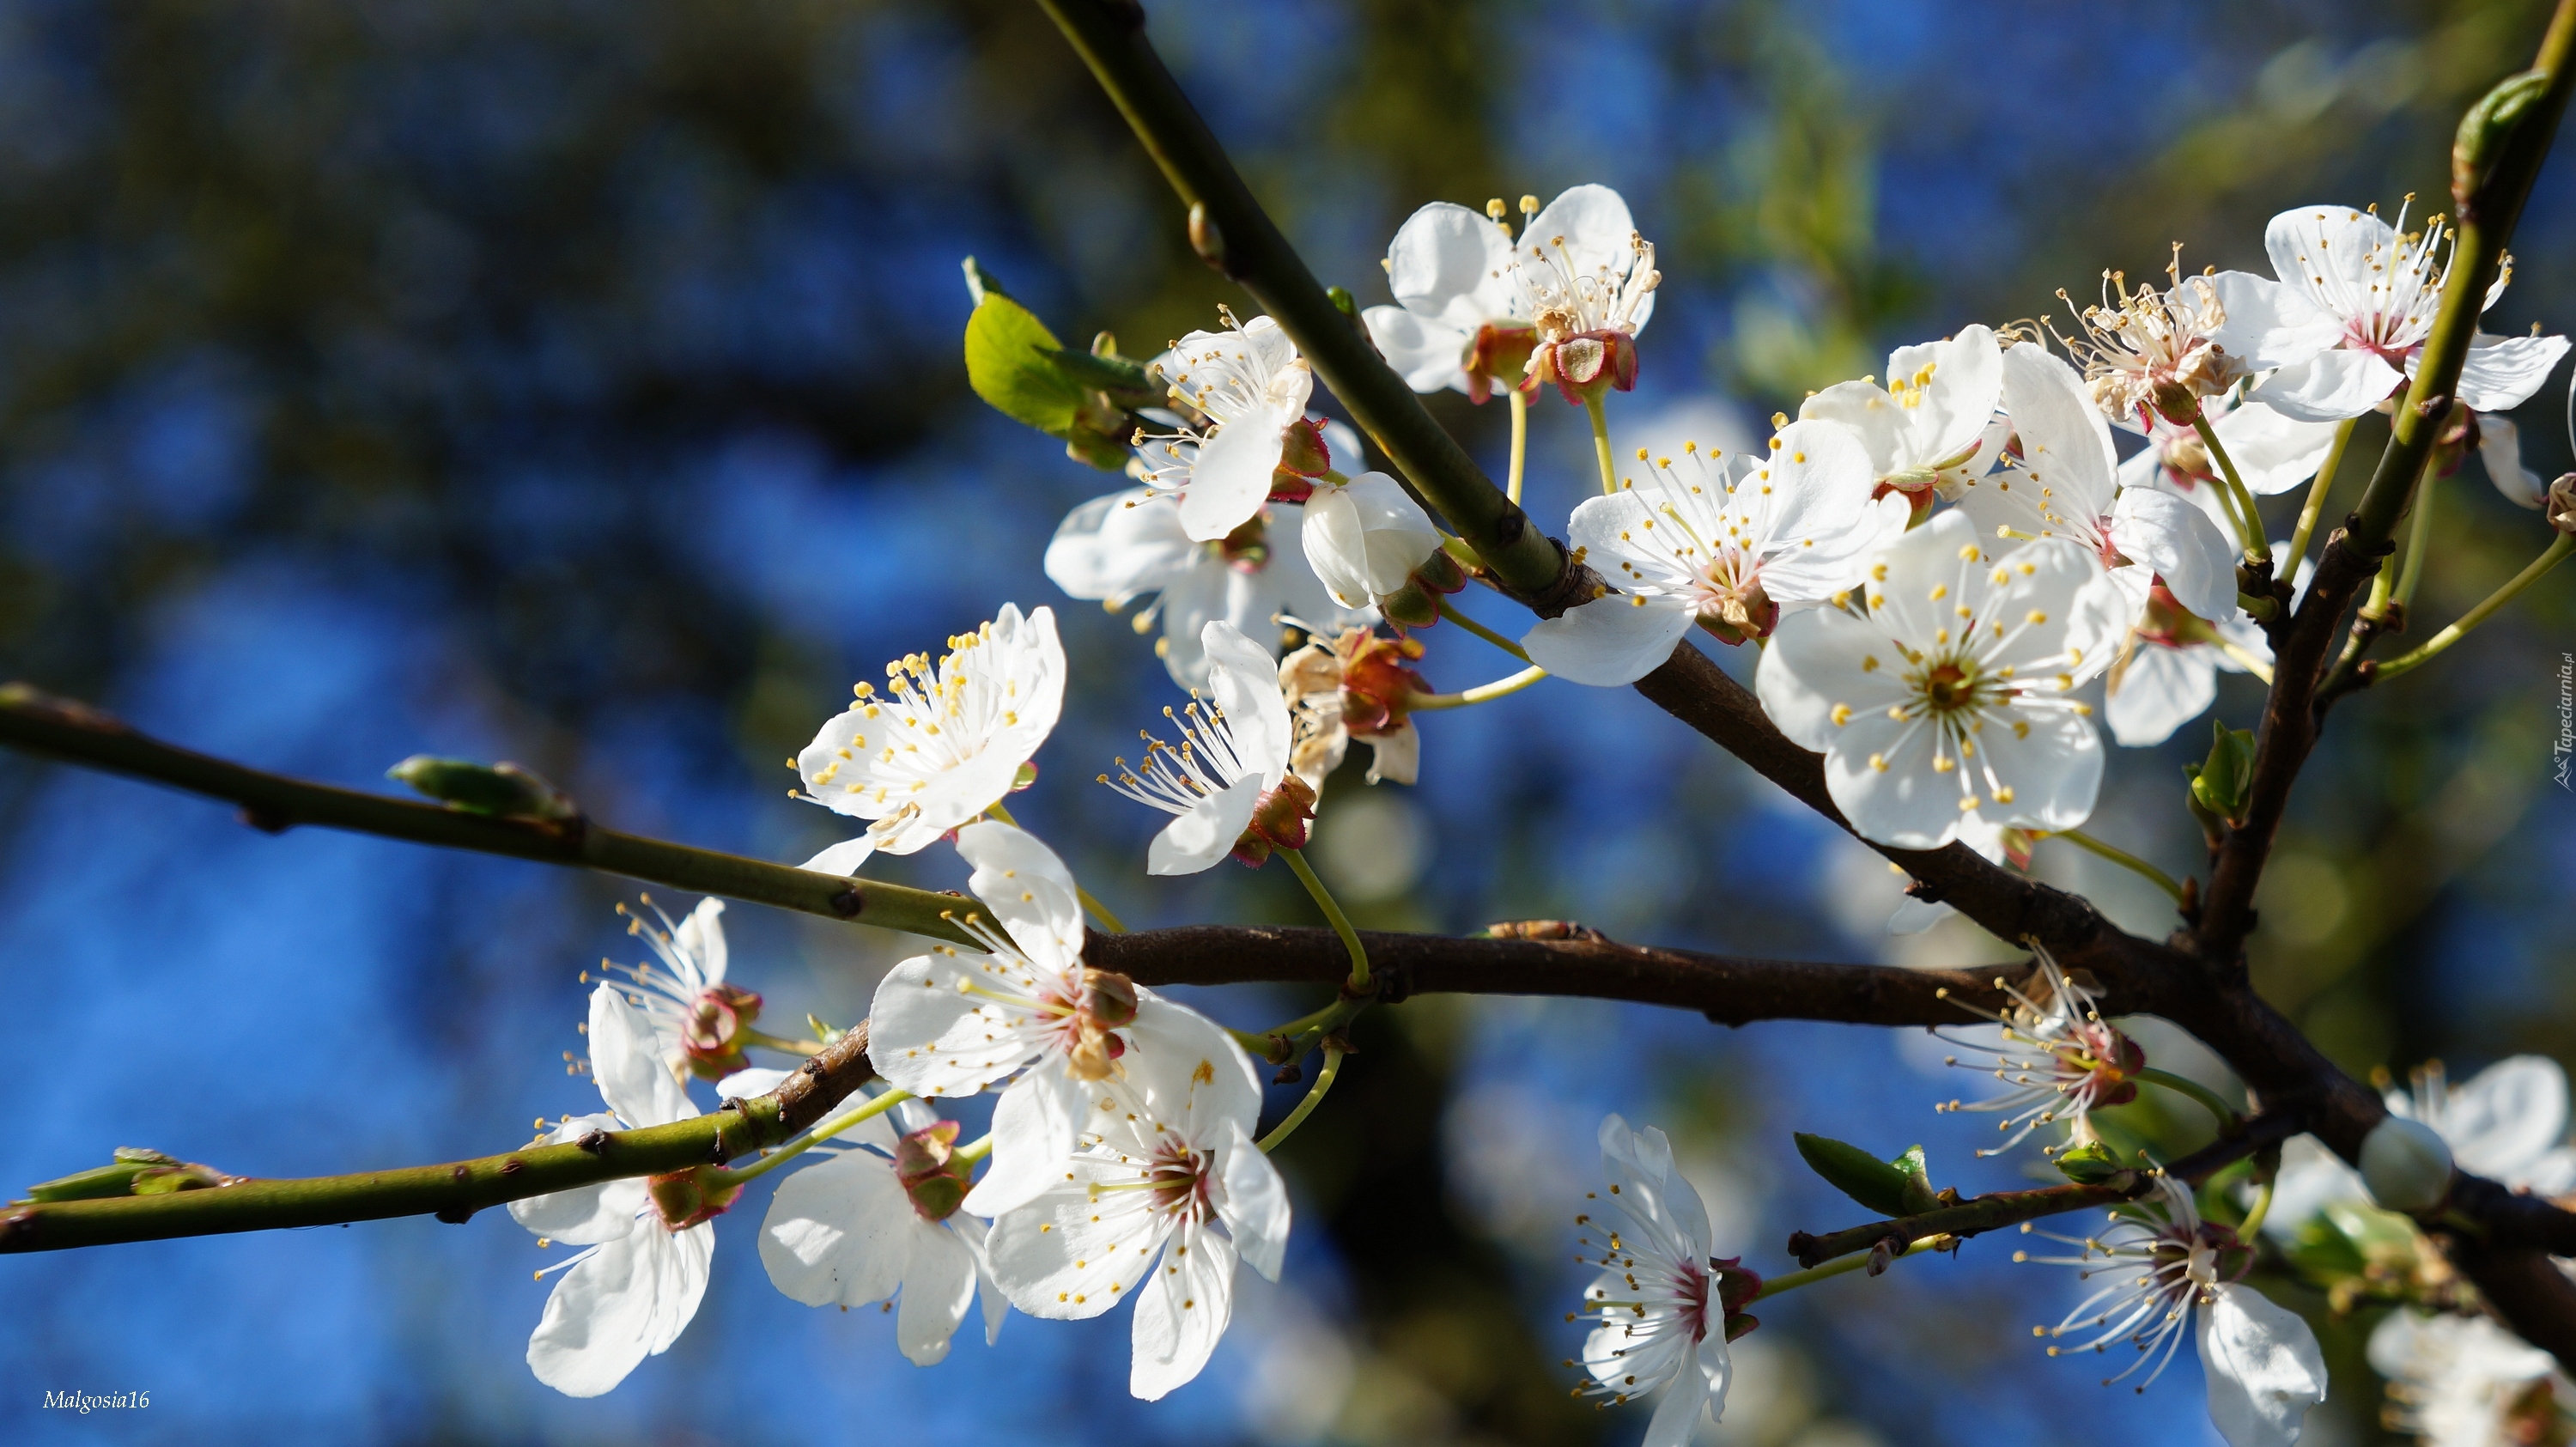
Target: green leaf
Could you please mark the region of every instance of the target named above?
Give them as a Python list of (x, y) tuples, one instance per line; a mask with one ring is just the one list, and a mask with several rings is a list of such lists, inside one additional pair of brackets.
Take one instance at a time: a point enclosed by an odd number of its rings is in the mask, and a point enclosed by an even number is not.
[(2207, 758), (2191, 778), (2192, 801), (2222, 820), (2242, 819), (2248, 804), (2256, 743), (2252, 731), (2227, 729), (2223, 723), (2213, 721), (2213, 743)]
[[(1819, 1176), (1866, 1208), (1888, 1218), (1909, 1215), (1909, 1189), (1918, 1179), (1915, 1173), (1881, 1160), (1857, 1146), (1819, 1135), (1797, 1133), (1792, 1137), (1801, 1156)], [(1908, 1155), (1919, 1157), (1919, 1147)]]
[(966, 326), (964, 352), (970, 385), (977, 395), (1009, 417), (1053, 437), (1066, 438), (1073, 430), (1084, 399), (1084, 389), (1055, 360), (1064, 348), (1031, 311), (988, 287)]
[(570, 798), (541, 777), (508, 761), (491, 766), (423, 754), (408, 757), (387, 771), (387, 777), (408, 784), (421, 793), (465, 812), (505, 817), (565, 820), (577, 817), (580, 809)]

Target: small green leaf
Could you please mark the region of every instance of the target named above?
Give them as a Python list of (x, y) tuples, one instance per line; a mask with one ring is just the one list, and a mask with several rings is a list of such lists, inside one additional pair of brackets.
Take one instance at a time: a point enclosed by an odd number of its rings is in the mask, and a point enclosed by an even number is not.
[(1866, 1208), (1890, 1218), (1909, 1214), (1908, 1189), (1917, 1176), (1854, 1145), (1819, 1135), (1796, 1133), (1793, 1138), (1800, 1154), (1818, 1175)]
[(2207, 758), (2191, 778), (2192, 801), (2211, 814), (2223, 820), (2241, 820), (2248, 805), (2255, 750), (2254, 733), (2246, 730), (2228, 730), (2223, 723), (2213, 721), (2213, 743)]
[(963, 344), (969, 381), (974, 392), (1007, 416), (1049, 435), (1064, 438), (1072, 431), (1084, 400), (1084, 388), (1056, 363), (1062, 345), (1032, 313), (1008, 297), (988, 288), (968, 323)]

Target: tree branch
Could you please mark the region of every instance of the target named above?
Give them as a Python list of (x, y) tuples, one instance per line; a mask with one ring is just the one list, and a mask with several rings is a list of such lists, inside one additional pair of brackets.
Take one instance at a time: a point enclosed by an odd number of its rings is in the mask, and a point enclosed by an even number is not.
[[(1928, 970), (1739, 958), (1586, 939), (1545, 940), (1472, 938), (1361, 932), (1374, 971), (1386, 979), (1382, 1001), (1429, 993), (1502, 994), (1610, 999), (1696, 1010), (1718, 1023), (1734, 1026), (1760, 1020), (1797, 1019), (1884, 1026), (1966, 1025), (1980, 1018), (1964, 1006), (1999, 1012), (2012, 1002), (1993, 986), (1999, 977), (2018, 979), (2026, 964), (1985, 970)], [(1265, 982), (1337, 983), (1349, 970), (1336, 935), (1320, 928), (1196, 926), (1112, 935), (1093, 932), (1085, 942), (1084, 961), (1151, 985)]]
[(1892, 1240), (1898, 1247), (1928, 1236), (1968, 1237), (2043, 1217), (2139, 1199), (2150, 1192), (2159, 1178), (2171, 1177), (2196, 1186), (2226, 1166), (2299, 1133), (2305, 1125), (2296, 1112), (2268, 1111), (2245, 1123), (2243, 1129), (2157, 1171), (2124, 1170), (2099, 1183), (2063, 1185), (1986, 1194), (1916, 1215), (1869, 1223), (1816, 1237), (1800, 1231), (1789, 1238), (1788, 1251), (1803, 1267), (1809, 1267)]
[(734, 1102), (692, 1119), (453, 1163), (302, 1179), (235, 1178), (225, 1185), (160, 1194), (49, 1202), (14, 1202), (0, 1214), (0, 1253), (46, 1251), (195, 1236), (306, 1227), (420, 1215), (460, 1224), (482, 1208), (620, 1178), (663, 1173), (727, 1161), (789, 1139), (815, 1123), (872, 1076), (865, 1024), (842, 1035), (769, 1094)]
[(958, 896), (819, 873), (611, 830), (579, 817), (566, 821), (508, 818), (330, 786), (252, 769), (155, 740), (105, 712), (16, 683), (0, 685), (0, 744), (234, 803), (244, 823), (270, 833), (311, 825), (596, 870), (658, 884), (973, 945), (971, 938), (941, 917), (960, 903)]

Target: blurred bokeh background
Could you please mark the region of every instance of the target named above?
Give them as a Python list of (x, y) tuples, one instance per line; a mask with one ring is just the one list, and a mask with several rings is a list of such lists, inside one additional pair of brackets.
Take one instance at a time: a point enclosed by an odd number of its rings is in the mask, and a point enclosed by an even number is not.
[[(1188, 252), (1173, 199), (1037, 9), (1014, 3), (392, 0), (8, 0), (0, 5), (0, 669), (210, 752), (361, 787), (416, 750), (527, 762), (618, 826), (790, 861), (841, 835), (778, 768), (859, 680), (1014, 601), (1062, 613), (1074, 687), (1036, 788), (1014, 804), (1131, 923), (1311, 919), (1284, 870), (1146, 880), (1147, 817), (1089, 782), (1174, 690), (1126, 621), (1059, 596), (1036, 564), (1058, 518), (1113, 484), (977, 402), (959, 360), (970, 252), (1069, 338), (1108, 328), (1142, 352), (1238, 299)], [(1748, 1265), (1781, 1271), (1785, 1233), (1858, 1219), (1789, 1152), (1793, 1128), (1930, 1152), (1941, 1182), (2008, 1186), (2022, 1167), (1969, 1156), (1989, 1132), (1930, 1107), (1963, 1091), (1924, 1038), (1797, 1024), (1734, 1031), (1642, 1007), (1431, 997), (1369, 1015), (1344, 1085), (1283, 1155), (1299, 1217), (1286, 1286), (1254, 1292), (1207, 1376), (1156, 1407), (1123, 1395), (1127, 1322), (1012, 1323), (927, 1371), (902, 1362), (883, 1316), (806, 1311), (770, 1290), (750, 1251), (762, 1200), (722, 1221), (714, 1288), (683, 1341), (600, 1401), (557, 1398), (523, 1368), (543, 1255), (501, 1213), (0, 1261), (0, 1435), (17, 1442), (751, 1443), (772, 1441), (1574, 1443), (1634, 1441), (1644, 1416), (1570, 1403), (1571, 1226), (1605, 1110), (1664, 1125)], [(2530, 0), (1831, 0), (1543, 5), (1523, 0), (1161, 0), (1150, 34), (1319, 275), (1378, 302), (1384, 242), (1414, 206), (1607, 182), (1627, 194), (1667, 278), (1618, 427), (1733, 444), (1809, 388), (1881, 369), (1888, 346), (2053, 310), (2107, 266), (2260, 265), (2263, 220), (2290, 204), (2443, 197), (2448, 136), (2464, 100), (2527, 60), (2544, 8)], [(130, 1143), (270, 1176), (482, 1154), (592, 1097), (565, 1069), (586, 966), (628, 957), (616, 881), (315, 831), (263, 837), (205, 801), (0, 756), (0, 947), (26, 1081), (0, 1145), (0, 1185), (65, 1174)], [(2423, 674), (2345, 705), (2301, 792), (2264, 900), (2257, 977), (2349, 1069), (2576, 1051), (2576, 802), (2549, 781), (2560, 658), (2576, 645), (2576, 592), (2562, 576)], [(1959, 964), (2005, 954), (1962, 922), (1894, 940), (1887, 868), (1640, 700), (1556, 685), (1429, 722), (1419, 789), (1334, 785), (1316, 851), (1371, 925), (1462, 931), (1499, 918), (1573, 916), (1625, 938), (1795, 957)], [(2212, 1441), (2189, 1360), (2140, 1397), (2038, 1354), (2025, 1327), (2064, 1312), (2073, 1283), (1986, 1244), (1766, 1307), (1719, 1440), (1761, 1446)], [(900, 939), (737, 906), (734, 969), (781, 1013), (854, 1019)], [(2426, 613), (2457, 613), (2546, 541), (2470, 464), (2445, 487)], [(2199, 863), (2181, 780), (2198, 726), (2117, 758), (2092, 830), (2184, 872)], [(2576, 158), (2543, 176), (2493, 330), (2576, 324)], [(2371, 1319), (2284, 1283), (2326, 1335), (2336, 1383), (2309, 1441), (2379, 1441), (2380, 1390), (2357, 1351)], [(1554, 527), (1589, 484), (1580, 414), (1549, 401), (1534, 413), (1533, 509)], [(2037, 865), (2143, 931), (2167, 928), (2158, 894), (2058, 844)], [(2521, 417), (2535, 470), (2568, 466), (2561, 377)], [(1511, 665), (1443, 627), (1424, 667), (1454, 689)], [(84, 1418), (38, 1408), (44, 1390), (151, 1391), (149, 1411)], [(1504, 411), (1442, 396), (1434, 410), (1498, 466)], [(1249, 988), (1196, 1002), (1246, 1027), (1308, 1002)], [(883, 872), (944, 889), (964, 872), (936, 849)], [(2156, 1036), (2157, 1062), (2221, 1077), (2187, 1042)], [(2219, 713), (2250, 727), (2256, 695), (2232, 680)]]

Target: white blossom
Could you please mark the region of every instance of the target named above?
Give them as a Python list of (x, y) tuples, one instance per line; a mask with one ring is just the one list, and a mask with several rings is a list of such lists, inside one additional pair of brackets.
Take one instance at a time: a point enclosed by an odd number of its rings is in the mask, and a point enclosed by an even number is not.
[(986, 820), (957, 831), (957, 850), (974, 868), (968, 887), (992, 917), (965, 911), (961, 923), (986, 951), (971, 955), (943, 946), (900, 963), (879, 982), (871, 1005), (869, 1060), (886, 1081), (919, 1097), (965, 1097), (1010, 1077), (994, 1109), (992, 1163), (967, 1199), (967, 1208), (988, 1217), (1032, 1197), (1049, 1180), (1050, 1162), (1073, 1148), (1078, 1123), (1094, 1085), (1122, 1073), (1130, 1059), (1167, 1050), (1165, 1036), (1185, 1011), (1116, 974), (1085, 968), (1081, 956), (1084, 928), (1077, 886), (1059, 858), (1025, 830)]
[(1183, 1011), (1186, 1023), (1173, 1037), (1177, 1047), (1137, 1058), (1123, 1080), (1099, 1082), (1084, 1105), (1081, 1149), (1064, 1151), (1051, 1163), (1045, 1191), (997, 1217), (987, 1242), (995, 1277), (1018, 1309), (1041, 1318), (1086, 1319), (1134, 1297), (1130, 1391), (1139, 1398), (1156, 1400), (1198, 1376), (1230, 1322), (1237, 1258), (1269, 1280), (1278, 1280), (1291, 1221), (1285, 1185), (1251, 1137), (1261, 1105), (1260, 1082), (1250, 1059), (1213, 1023)]
[[(707, 1285), (715, 1239), (710, 1218), (674, 1227), (655, 1204), (648, 1180), (629, 1177), (511, 1202), (512, 1218), (539, 1237), (585, 1248), (538, 1275), (561, 1272), (525, 1355), (536, 1379), (571, 1397), (596, 1397), (616, 1387), (645, 1357), (666, 1351), (693, 1318)], [(590, 997), (587, 1036), (592, 1074), (609, 1111), (564, 1119), (543, 1138), (549, 1144), (574, 1141), (590, 1133), (668, 1124), (700, 1114), (659, 1054), (650, 1022), (609, 983), (601, 983)]]
[(1422, 677), (1408, 666), (1425, 651), (1417, 640), (1383, 638), (1366, 629), (1352, 628), (1329, 638), (1318, 637), (1280, 663), (1279, 676), (1283, 698), (1291, 712), (1293, 740), (1291, 770), (1318, 796), (1327, 777), (1340, 765), (1354, 737), (1372, 746), (1367, 782), (1417, 782), (1421, 737), (1408, 712), (1412, 695), (1431, 691)]
[(1051, 609), (1041, 606), (1026, 616), (1007, 603), (993, 621), (948, 641), (950, 651), (935, 662), (917, 653), (888, 665), (885, 693), (862, 681), (849, 708), (826, 723), (795, 761), (807, 799), (841, 814), (873, 821), (863, 838), (826, 850), (804, 867), (835, 873), (850, 873), (875, 849), (910, 855), (980, 815), (1010, 792), (1059, 717), (1067, 668)]
[(1837, 384), (1807, 398), (1799, 408), (1799, 418), (1827, 420), (1851, 429), (1867, 450), (1874, 480), (1880, 489), (1906, 494), (1910, 502), (1928, 509), (1935, 497), (1955, 498), (1971, 478), (1981, 477), (1993, 464), (2003, 442), (1994, 417), (2002, 398), (2001, 350), (1991, 328), (1973, 324), (1948, 339), (1896, 349), (1888, 356), (1886, 386), (1871, 379)]
[(2276, 280), (2234, 271), (2184, 277), (2177, 243), (2163, 292), (2145, 284), (2131, 290), (2121, 272), (2105, 271), (2100, 302), (2079, 312), (2082, 334), (2065, 342), (2082, 365), (2089, 395), (2106, 416), (2134, 418), (2151, 409), (2172, 423), (2187, 424), (2205, 399), (2221, 395), (2251, 376), (2306, 362), (2334, 344), (2337, 332), (2333, 320)]
[[(2267, 497), (2291, 491), (2313, 478), (2332, 447), (2338, 424), (2297, 420), (2258, 402), (2238, 401), (2233, 394), (2203, 399), (2203, 410), (2249, 493)], [(2237, 536), (2238, 526), (2230, 513), (2222, 473), (2197, 430), (2149, 413), (2142, 433), (2149, 444), (2120, 463), (2117, 476), (2122, 489), (2145, 488), (2171, 493), (2195, 504), (2228, 540), (2240, 548), (2252, 541)], [(2137, 418), (2120, 418), (2113, 423), (2136, 435), (2141, 429)]]
[(629, 1001), (645, 1015), (664, 1063), (684, 1080), (695, 1061), (738, 1065), (746, 1001), (755, 1017), (760, 997), (727, 984), (729, 957), (721, 919), (726, 902), (710, 895), (676, 924), (647, 900), (662, 928), (656, 929), (621, 905), (618, 912), (629, 917), (628, 934), (644, 941), (660, 962), (622, 965), (603, 960), (602, 971), (630, 980)]
[(2550, 1354), (2526, 1343), (2485, 1317), (2430, 1313), (2402, 1307), (2386, 1316), (2373, 1331), (2367, 1346), (2369, 1365), (2387, 1379), (2392, 1425), (2415, 1434), (2432, 1447), (2525, 1447), (2562, 1438), (2569, 1387)]
[(1296, 848), (1304, 842), (1304, 805), (1276, 796), (1290, 773), (1294, 734), (1277, 668), (1268, 654), (1224, 621), (1209, 621), (1203, 630), (1202, 645), (1211, 661), (1208, 702), (1194, 698), (1185, 709), (1164, 711), (1183, 733), (1177, 746), (1143, 733), (1148, 748), (1132, 770), (1122, 756), (1116, 762), (1119, 777), (1098, 776), (1125, 796), (1175, 816), (1149, 845), (1148, 873), (1171, 876), (1201, 872), (1232, 853), (1267, 805), (1288, 814), (1271, 831), (1270, 843)]
[(1623, 301), (1627, 336), (1643, 328), (1653, 309), (1651, 260), (1639, 270), (1635, 227), (1624, 200), (1611, 188), (1588, 184), (1569, 188), (1541, 211), (1526, 197), (1520, 248), (1502, 223), (1503, 207), (1495, 201), (1484, 215), (1447, 202), (1425, 205), (1405, 222), (1390, 245), (1384, 264), (1397, 305), (1369, 307), (1362, 315), (1371, 338), (1394, 369), (1419, 393), (1453, 388), (1482, 403), (1497, 384), (1510, 388), (1522, 383), (1526, 361), (1540, 341), (1539, 313), (1551, 303), (1574, 314), (1551, 317), (1559, 327), (1580, 330), (1586, 303), (1604, 324)]
[(2084, 388), (2074, 369), (2036, 343), (2019, 343), (2005, 350), (2003, 396), (2019, 443), (2001, 473), (1966, 482), (1960, 505), (1989, 536), (2069, 538), (2096, 553), (2128, 604), (2123, 626), (2142, 618), (2154, 583), (2160, 580), (2189, 611), (2211, 621), (2232, 618), (2237, 611), (2236, 546), (2201, 510), (2164, 491), (2121, 487), (2109, 427), (2100, 410), (2086, 404)]
[[(2333, 346), (2277, 372), (2255, 389), (2254, 398), (2292, 417), (2330, 422), (2385, 404), (2415, 371), (2456, 254), (2448, 226), (2437, 217), (2415, 233), (2406, 233), (2404, 210), (2393, 227), (2375, 214), (2340, 206), (2303, 206), (2277, 214), (2266, 227), (2266, 249), (2282, 286), (2328, 320)], [(2471, 340), (2455, 395), (2475, 412), (2507, 411), (2533, 395), (2568, 348), (2561, 336), (2499, 337), (2479, 333)], [(2479, 310), (2493, 307), (2511, 277), (2507, 260)]]
[(1586, 1231), (1583, 1260), (1602, 1269), (1584, 1293), (1583, 1316), (1595, 1323), (1583, 1346), (1582, 1367), (1590, 1378), (1578, 1392), (1618, 1404), (1662, 1393), (1648, 1426), (1643, 1447), (1687, 1447), (1704, 1419), (1721, 1419), (1732, 1375), (1720, 1272), (1706, 1210), (1695, 1188), (1675, 1169), (1669, 1143), (1661, 1129), (1634, 1131), (1615, 1113), (1605, 1118), (1599, 1130), (1607, 1195), (1586, 1193), (1595, 1206), (1575, 1219)]
[(2576, 1151), (2568, 1147), (2569, 1101), (2566, 1072), (2554, 1059), (2525, 1054), (2501, 1060), (2456, 1086), (2450, 1085), (2438, 1062), (2416, 1072), (2409, 1091), (2388, 1090), (2384, 1099), (2392, 1114), (2420, 1121), (2442, 1137), (2461, 1171), (2495, 1180), (2508, 1187), (2554, 1197), (2576, 1190)]
[(1047, 548), (1043, 564), (1048, 577), (1074, 598), (1102, 602), (1113, 612), (1151, 594), (1151, 600), (1132, 620), (1139, 632), (1160, 627), (1156, 650), (1175, 682), (1190, 689), (1205, 687), (1210, 666), (1200, 640), (1206, 623), (1220, 619), (1250, 638), (1276, 641), (1283, 616), (1325, 628), (1369, 625), (1378, 619), (1374, 608), (1343, 609), (1314, 572), (1304, 540), (1308, 508), (1273, 502), (1224, 540), (1192, 542), (1181, 526), (1177, 502), (1141, 487), (1093, 499), (1067, 514)]
[(1512, 275), (1537, 338), (1521, 385), (1524, 392), (1552, 382), (1570, 402), (1604, 386), (1624, 391), (1633, 387), (1637, 364), (1634, 337), (1650, 317), (1660, 276), (1654, 265), (1654, 247), (1635, 230), (1625, 201), (1610, 188), (1590, 185), (1571, 188), (1529, 221), (1514, 245)]
[(1303, 427), (1313, 374), (1284, 330), (1268, 315), (1238, 324), (1229, 312), (1224, 330), (1190, 332), (1149, 365), (1149, 371), (1204, 422), (1170, 434), (1139, 437), (1135, 472), (1150, 488), (1175, 494), (1185, 537), (1200, 542), (1220, 541), (1259, 513), (1288, 450), (1290, 429)]
[(1537, 624), (1522, 639), (1533, 663), (1576, 683), (1623, 687), (1661, 665), (1694, 624), (1729, 642), (1770, 636), (1785, 608), (1823, 601), (1859, 582), (1863, 559), (1903, 533), (1909, 510), (1902, 501), (1872, 503), (1871, 461), (1852, 432), (1833, 423), (1801, 421), (1783, 428), (1767, 457), (1725, 461), (1686, 445), (1682, 459), (1658, 459), (1644, 487), (1630, 483), (1614, 494), (1587, 499), (1574, 510), (1568, 533), (1581, 558), (1604, 576), (1613, 591)]
[(2103, 1384), (2119, 1383), (2146, 1368), (2139, 1391), (2163, 1373), (2186, 1337), (2196, 1335), (2212, 1422), (2231, 1447), (2287, 1447), (2298, 1440), (2307, 1411), (2326, 1397), (2326, 1370), (2313, 1333), (2304, 1320), (2240, 1282), (2253, 1254), (2227, 1227), (2201, 1221), (2189, 1189), (2170, 1177), (2158, 1177), (2153, 1196), (2113, 1211), (2114, 1221), (2097, 1236), (2078, 1240), (2024, 1225), (2023, 1231), (2081, 1249), (2075, 1257), (2033, 1257), (2017, 1251), (2015, 1259), (2077, 1267), (2080, 1279), (2110, 1278), (2053, 1327), (2039, 1329), (2046, 1338), (2079, 1337), (2074, 1345), (2048, 1347), (2049, 1355), (2105, 1351), (2120, 1341), (2136, 1347), (2138, 1358)]
[[(2000, 1154), (2018, 1144), (2040, 1126), (2070, 1119), (2081, 1138), (2091, 1110), (2130, 1103), (2138, 1095), (2137, 1075), (2146, 1065), (2144, 1052), (2131, 1038), (2101, 1017), (2093, 993), (2070, 980), (2044, 948), (2033, 946), (2038, 976), (2036, 993), (2027, 993), (1997, 978), (2011, 1003), (2007, 1013), (1989, 1015), (2000, 1028), (2000, 1040), (1991, 1045), (1980, 1039), (1933, 1030), (1934, 1035), (1982, 1058), (1967, 1062), (1950, 1055), (1945, 1063), (1990, 1073), (2005, 1086), (2002, 1094), (1979, 1102), (1948, 1101), (1940, 1111), (2002, 1112), (1999, 1128), (2008, 1137), (1997, 1146), (1976, 1151), (1980, 1157)], [(1962, 1009), (1988, 1013), (1959, 1000)]]
[[(789, 1298), (810, 1306), (886, 1304), (895, 1313), (898, 1345), (908, 1360), (925, 1367), (945, 1359), (955, 1331), (982, 1292), (987, 1344), (996, 1340), (1008, 1306), (984, 1263), (985, 1223), (944, 1198), (945, 1214), (934, 1218), (898, 1174), (898, 1130), (881, 1114), (836, 1137), (851, 1148), (788, 1176), (774, 1194), (759, 1240), (759, 1254), (773, 1284)], [(919, 1101), (902, 1101), (893, 1111), (905, 1137), (940, 1131), (936, 1115)]]
[(1794, 742), (1825, 753), (1831, 799), (1862, 838), (1909, 848), (1935, 848), (1953, 839), (1972, 810), (1994, 824), (2054, 831), (2076, 827), (2090, 812), (2100, 778), (2103, 751), (2087, 705), (2071, 696), (2076, 688), (2110, 664), (2122, 603), (2093, 552), (2062, 538), (2027, 543), (1999, 556), (1981, 543), (1969, 518), (1954, 509), (1911, 531), (1877, 555), (1852, 606), (1826, 606), (1784, 616), (1758, 666), (1757, 693), (1768, 715)]

